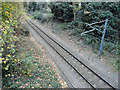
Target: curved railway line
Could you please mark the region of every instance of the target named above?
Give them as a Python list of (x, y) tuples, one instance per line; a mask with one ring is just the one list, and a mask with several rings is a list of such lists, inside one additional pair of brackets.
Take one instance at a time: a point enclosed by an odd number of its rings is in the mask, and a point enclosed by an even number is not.
[(84, 82), (87, 82), (91, 88), (95, 89), (98, 88), (110, 88), (116, 90), (116, 88), (108, 82), (101, 77), (101, 76), (96, 73), (86, 65), (82, 62), (70, 52), (65, 48), (58, 43), (57, 41), (52, 38), (46, 33), (37, 26), (31, 21), (26, 21), (35, 31), (44, 41), (45, 39), (45, 41), (49, 46), (50, 44), (51, 49), (52, 47), (54, 51), (56, 51), (57, 54), (60, 55), (60, 56), (73, 70), (81, 77), (86, 81)]

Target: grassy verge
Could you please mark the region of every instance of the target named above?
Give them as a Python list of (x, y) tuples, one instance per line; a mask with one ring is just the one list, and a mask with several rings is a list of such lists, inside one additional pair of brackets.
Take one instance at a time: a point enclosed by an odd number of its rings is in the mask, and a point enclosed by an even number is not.
[[(31, 40), (29, 37), (21, 36), (20, 40), (21, 41), (17, 43), (17, 50), (16, 57), (20, 59), (18, 63), (18, 67), (15, 67), (17, 68), (15, 69), (19, 71), (14, 71), (14, 73), (15, 74), (11, 75), (4, 80), (4, 88), (59, 88), (66, 87), (67, 85), (62, 83), (64, 83), (64, 82), (60, 77), (56, 71), (55, 70), (55, 66), (50, 64), (47, 57), (46, 56), (44, 51), (42, 51), (42, 49), (38, 48), (41, 46), (38, 46), (32, 41)], [(5, 84), (6, 79), (7, 81)]]

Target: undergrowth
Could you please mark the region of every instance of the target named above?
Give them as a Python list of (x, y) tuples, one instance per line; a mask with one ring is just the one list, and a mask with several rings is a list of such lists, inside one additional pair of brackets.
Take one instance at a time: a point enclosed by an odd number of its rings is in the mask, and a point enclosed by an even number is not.
[(56, 73), (53, 69), (53, 66), (49, 64), (46, 57), (45, 56), (44, 52), (43, 52), (39, 49), (38, 48), (35, 44), (32, 44), (35, 42), (30, 41), (28, 37), (25, 37), (21, 36), (21, 40), (18, 44), (17, 42), (17, 46), (18, 52), (16, 54), (17, 58), (21, 59), (20, 60), (18, 63), (18, 66), (16, 67), (16, 71), (14, 71), (13, 75), (10, 76), (3, 79), (3, 88), (61, 88), (62, 85), (59, 83), (57, 74)]

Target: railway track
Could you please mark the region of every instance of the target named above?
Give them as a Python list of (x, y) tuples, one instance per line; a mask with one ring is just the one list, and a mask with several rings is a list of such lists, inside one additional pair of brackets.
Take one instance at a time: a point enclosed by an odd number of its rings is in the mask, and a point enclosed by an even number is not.
[(49, 46), (50, 45), (52, 49), (53, 47), (54, 51), (56, 51), (57, 54), (60, 55), (60, 56), (73, 70), (81, 77), (86, 81), (84, 82), (87, 82), (91, 88), (95, 89), (98, 88), (110, 88), (116, 90), (116, 88), (109, 83), (96, 73), (86, 65), (83, 63), (76, 57), (65, 48), (62, 46), (56, 41), (52, 38), (46, 33), (37, 26), (31, 21), (27, 21), (27, 22), (36, 32), (44, 41), (45, 39), (46, 44), (47, 42)]

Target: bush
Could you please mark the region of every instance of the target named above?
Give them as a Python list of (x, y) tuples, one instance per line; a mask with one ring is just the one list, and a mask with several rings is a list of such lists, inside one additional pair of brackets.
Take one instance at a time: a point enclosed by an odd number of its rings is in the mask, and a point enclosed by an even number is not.
[[(50, 6), (51, 9), (54, 14), (55, 18), (60, 19), (61, 19), (66, 22), (67, 21), (72, 21), (68, 23), (67, 28), (71, 28), (72, 30), (72, 31), (71, 35), (75, 35), (80, 36), (80, 33), (90, 29), (91, 28), (85, 28), (85, 23), (92, 23), (101, 21), (107, 19), (109, 19), (107, 27), (107, 31), (105, 37), (105, 41), (107, 44), (107, 45), (103, 47), (105, 47), (107, 51), (112, 52), (113, 50), (113, 48), (117, 51), (116, 49), (119, 47), (118, 42), (120, 41), (118, 36), (120, 35), (120, 26), (119, 28), (120, 20), (120, 4), (116, 2), (96, 2), (92, 3), (92, 2), (81, 3), (81, 8), (75, 8), (78, 9), (76, 13), (76, 17), (73, 21), (73, 15), (74, 5), (71, 3), (66, 2), (62, 3), (57, 2), (59, 3), (51, 3)], [(102, 34), (97, 31), (94, 32), (89, 34), (92, 34), (88, 36), (85, 36), (85, 38), (90, 38), (84, 42), (87, 43), (88, 40), (89, 46), (91, 44), (93, 44), (94, 47), (95, 39), (97, 42), (98, 46), (100, 46)], [(103, 31), (104, 27), (104, 22), (103, 24), (95, 25), (96, 28), (98, 28)], [(79, 2), (78, 4), (77, 2), (75, 6), (79, 6)], [(114, 47), (112, 48), (110, 47)], [(119, 51), (118, 53), (120, 53)], [(110, 44), (111, 43), (113, 44)]]
[[(47, 22), (55, 15), (51, 13), (51, 9), (49, 8), (47, 3), (40, 3), (36, 2), (38, 3), (34, 2), (31, 2), (27, 5), (25, 2), (24, 5), (30, 15), (34, 17), (33, 18), (40, 20), (42, 22), (48, 21)], [(34, 9), (35, 10), (32, 9), (33, 7)]]
[(3, 76), (7, 74), (8, 73), (10, 73), (10, 67), (12, 67), (12, 65), (15, 61), (16, 63), (15, 56), (16, 55), (14, 55), (16, 51), (15, 46), (15, 42), (18, 41), (18, 38), (15, 32), (15, 28), (17, 28), (17, 21), (18, 17), (15, 17), (16, 13), (19, 13), (15, 10), (18, 10), (16, 9), (20, 7), (16, 6), (20, 4), (14, 3), (9, 3), (5, 2), (3, 3), (2, 4), (2, 34), (3, 32), (2, 37), (2, 45), (1, 43), (2, 48), (0, 49), (2, 49), (2, 53), (1, 57), (2, 63)]
[[(120, 30), (119, 32), (120, 28), (119, 26), (120, 20), (120, 12), (119, 14), (120, 7), (119, 3), (105, 3), (101, 2), (103, 3), (93, 2), (95, 3), (82, 3), (82, 7), (83, 7), (78, 13), (78, 18), (80, 19), (85, 23), (91, 23), (101, 21), (107, 19), (109, 19), (108, 24), (106, 36), (107, 40), (108, 38), (110, 42), (116, 41), (116, 43), (119, 39), (119, 38), (115, 36), (119, 36), (117, 35), (120, 34)], [(103, 30), (104, 26), (104, 25), (99, 28), (102, 30)], [(89, 12), (88, 14), (84, 12)], [(97, 27), (99, 27), (98, 25)]]
[(57, 2), (59, 3), (50, 3), (50, 5), (49, 5), (51, 9), (53, 14), (54, 14), (55, 18), (63, 21), (69, 21), (73, 20), (73, 7), (70, 7), (71, 4), (72, 6), (72, 2), (61, 2), (63, 3)]
[(25, 24), (23, 22), (23, 25), (20, 21), (18, 24), (18, 28), (15, 29), (17, 30), (15, 30), (17, 34), (27, 36), (29, 35), (29, 31)]
[[(11, 75), (16, 68), (18, 64), (19, 60), (20, 59), (16, 57), (16, 51), (17, 53), (16, 44), (19, 40), (18, 34), (20, 34), (17, 32), (23, 32), (21, 31), (23, 30), (19, 29), (21, 22), (20, 24), (21, 17), (24, 13), (22, 8), (22, 6), (23, 8), (22, 3), (17, 3), (13, 2), (9, 3), (7, 2), (3, 2), (2, 5), (2, 28), (0, 32), (2, 33), (0, 37), (0, 44), (1, 48), (0, 49), (1, 49), (0, 54), (0, 63), (2, 63), (2, 73), (3, 77), (7, 76), (11, 76)], [(27, 35), (26, 31), (25, 32)], [(0, 26), (1, 28), (1, 24)], [(17, 31), (18, 30), (20, 31)]]

